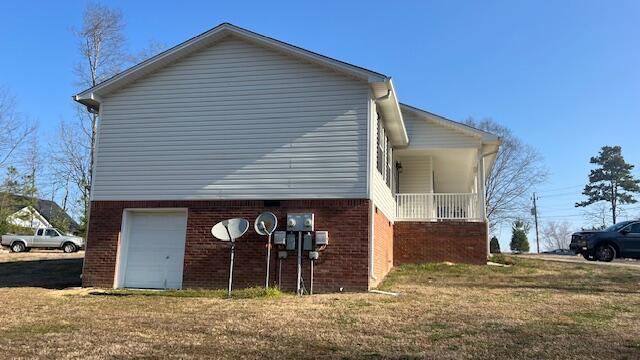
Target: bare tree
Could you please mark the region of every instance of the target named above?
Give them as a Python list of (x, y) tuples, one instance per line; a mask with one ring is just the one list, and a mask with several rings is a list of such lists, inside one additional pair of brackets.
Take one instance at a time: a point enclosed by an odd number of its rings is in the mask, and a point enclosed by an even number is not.
[(90, 155), (91, 149), (89, 141), (78, 141), (85, 138), (86, 134), (81, 127), (76, 126), (76, 124), (61, 121), (58, 130), (59, 149), (52, 156), (52, 165), (54, 175), (62, 181), (57, 184), (58, 188), (63, 188), (64, 192), (63, 205), (63, 209), (67, 211), (70, 193), (69, 184), (73, 184), (75, 188), (73, 194), (79, 194), (77, 203), (81, 208), (82, 215), (86, 221), (90, 189), (89, 184), (90, 165), (91, 167)]
[[(61, 120), (58, 130), (58, 137), (55, 144), (51, 144), (52, 150), (52, 172), (57, 180), (51, 184), (51, 198), (55, 198), (56, 192), (62, 191), (62, 206), (64, 210), (78, 205), (83, 224), (88, 220), (88, 208), (91, 189), (94, 156), (99, 115), (77, 104), (74, 122)], [(90, 88), (115, 75), (125, 67), (130, 59), (126, 51), (126, 40), (123, 32), (125, 25), (122, 12), (118, 9), (91, 2), (84, 10), (81, 28), (72, 30), (78, 41), (80, 60), (74, 69), (78, 85), (83, 88)]]
[(543, 226), (542, 233), (542, 237), (545, 245), (548, 250), (559, 249), (568, 249), (571, 241), (571, 236), (572, 232), (570, 223), (566, 221), (558, 222), (550, 221)]
[(91, 87), (107, 79), (120, 71), (127, 61), (127, 55), (125, 49), (126, 40), (123, 33), (125, 25), (122, 12), (118, 9), (92, 3), (87, 6), (84, 11), (82, 28), (73, 31), (78, 39), (79, 50), (82, 60), (75, 68), (78, 84), (85, 87)]
[[(87, 87), (92, 87), (121, 71), (127, 60), (125, 45), (126, 40), (123, 33), (125, 25), (121, 10), (93, 3), (87, 6), (83, 15), (83, 26), (75, 32), (79, 42), (79, 50), (83, 60), (76, 67), (76, 73), (80, 85)], [(84, 193), (89, 194), (92, 181), (92, 173), (95, 149), (95, 144), (97, 129), (98, 115), (93, 112), (78, 115), (81, 126), (89, 140), (90, 145), (88, 173), (84, 176), (87, 189)]]
[(540, 154), (532, 147), (524, 143), (513, 134), (511, 130), (489, 118), (479, 121), (469, 118), (465, 123), (471, 126), (494, 134), (500, 137), (502, 141), (492, 171), (487, 175), (485, 195), (487, 206), (487, 216), (491, 227), (504, 222), (511, 222), (522, 216), (529, 207), (528, 198), (533, 188), (537, 185), (545, 181), (548, 174)]
[(4, 168), (11, 163), (17, 150), (24, 144), (24, 141), (34, 129), (33, 125), (29, 123), (17, 113), (15, 98), (6, 87), (0, 87), (0, 168)]

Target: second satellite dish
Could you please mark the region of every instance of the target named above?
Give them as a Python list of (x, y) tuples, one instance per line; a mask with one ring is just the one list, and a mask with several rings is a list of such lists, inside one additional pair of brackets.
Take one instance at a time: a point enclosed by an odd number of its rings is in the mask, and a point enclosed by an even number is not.
[(269, 212), (264, 212), (259, 215), (256, 219), (254, 225), (255, 230), (258, 234), (263, 235), (271, 235), (275, 230), (277, 226), (277, 217), (273, 213)]
[(222, 221), (213, 226), (211, 230), (211, 234), (216, 238), (222, 241), (234, 241), (241, 236), (248, 230), (249, 226), (249, 221), (243, 218), (235, 218)]

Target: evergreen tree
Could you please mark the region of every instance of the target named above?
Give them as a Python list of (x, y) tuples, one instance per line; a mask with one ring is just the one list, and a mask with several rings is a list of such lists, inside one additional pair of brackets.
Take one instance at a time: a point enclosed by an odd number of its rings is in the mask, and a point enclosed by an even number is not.
[(497, 254), (501, 253), (500, 246), (498, 239), (496, 236), (493, 236), (490, 241), (490, 253), (493, 254)]
[(12, 206), (15, 205), (16, 200), (14, 195), (20, 192), (21, 186), (17, 169), (12, 166), (8, 166), (5, 178), (0, 185), (1, 196), (0, 201), (0, 233), (3, 234), (10, 232), (12, 227), (7, 219), (14, 211)]
[(616, 223), (619, 210), (617, 205), (637, 203), (637, 201), (632, 194), (640, 192), (640, 180), (633, 178), (631, 171), (635, 166), (627, 163), (626, 163), (622, 155), (620, 146), (603, 146), (598, 156), (590, 158), (590, 163), (598, 166), (597, 168), (590, 171), (588, 184), (586, 184), (582, 193), (588, 197), (587, 200), (575, 204), (576, 207), (585, 207), (601, 201), (605, 201), (609, 203), (612, 214), (612, 218), (614, 225)]
[(510, 246), (511, 251), (524, 252), (530, 252), (529, 243), (527, 238), (527, 234), (529, 230), (530, 226), (522, 220), (515, 220), (512, 226), (512, 236)]

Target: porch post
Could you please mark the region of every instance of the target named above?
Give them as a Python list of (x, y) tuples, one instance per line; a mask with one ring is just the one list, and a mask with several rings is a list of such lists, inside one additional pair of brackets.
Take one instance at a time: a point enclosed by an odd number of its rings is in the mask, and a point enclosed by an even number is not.
[(486, 215), (485, 192), (485, 184), (484, 163), (484, 159), (483, 155), (482, 148), (478, 149), (477, 174), (477, 181), (478, 207), (478, 215), (482, 221), (486, 221)]

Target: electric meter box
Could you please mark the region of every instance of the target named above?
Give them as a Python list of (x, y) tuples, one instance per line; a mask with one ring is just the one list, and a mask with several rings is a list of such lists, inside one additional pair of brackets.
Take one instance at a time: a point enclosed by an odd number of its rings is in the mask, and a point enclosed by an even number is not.
[(315, 242), (316, 246), (324, 246), (328, 245), (329, 238), (328, 233), (328, 231), (316, 231), (315, 234)]
[(291, 251), (296, 249), (296, 234), (294, 233), (287, 233), (286, 236), (286, 250)]
[(287, 231), (314, 231), (314, 213), (288, 213), (287, 216)]
[(273, 240), (273, 244), (276, 245), (286, 245), (286, 232), (284, 231), (278, 231), (274, 232)]
[(305, 251), (309, 251), (313, 250), (313, 234), (311, 233), (305, 233), (303, 236), (303, 250)]

